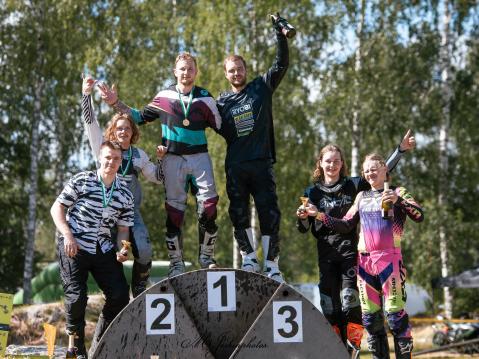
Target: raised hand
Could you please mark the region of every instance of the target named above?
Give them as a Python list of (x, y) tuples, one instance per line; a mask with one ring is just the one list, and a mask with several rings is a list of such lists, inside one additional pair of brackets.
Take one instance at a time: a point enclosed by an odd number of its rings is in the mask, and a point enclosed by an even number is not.
[(96, 82), (96, 81), (92, 76), (88, 75), (84, 76), (83, 75), (82, 90), (82, 94), (86, 95), (90, 95), (93, 89)]
[(416, 145), (415, 137), (414, 137), (410, 128), (407, 132), (401, 141), (399, 149), (402, 151), (405, 151), (412, 150)]
[(158, 145), (156, 150), (157, 156), (158, 159), (162, 159), (167, 152), (167, 147), (162, 145)]
[(115, 104), (118, 100), (118, 96), (115, 84), (113, 84), (111, 88), (105, 83), (103, 82), (98, 85), (99, 90), (100, 88), (101, 96), (102, 100), (106, 103), (111, 106)]

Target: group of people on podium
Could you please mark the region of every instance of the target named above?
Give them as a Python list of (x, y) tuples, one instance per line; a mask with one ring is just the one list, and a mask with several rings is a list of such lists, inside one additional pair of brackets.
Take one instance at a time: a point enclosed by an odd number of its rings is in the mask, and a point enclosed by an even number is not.
[[(121, 266), (128, 256), (129, 242), (134, 256), (130, 290), (134, 298), (145, 290), (150, 276), (152, 249), (148, 233), (140, 212), (142, 192), (139, 180), (140, 172), (147, 180), (165, 187), (166, 230), (165, 243), (170, 263), (168, 276), (174, 276), (185, 272), (183, 253), (182, 226), (189, 191), (196, 196), (199, 239), (198, 262), (201, 268), (217, 268), (214, 252), (218, 229), (216, 223), (218, 199), (205, 131), (209, 126), (226, 140), (227, 148), (225, 161), (226, 187), (229, 200), (229, 214), (242, 258), (242, 270), (261, 273), (278, 282), (285, 282), (279, 267), (279, 229), (281, 214), (278, 204), (273, 166), (276, 159), (273, 126), (272, 97), (288, 69), (289, 52), (283, 17), (273, 16), (272, 21), (276, 36), (276, 57), (268, 72), (247, 82), (247, 64), (242, 56), (232, 55), (224, 59), (223, 70), (231, 88), (215, 99), (209, 92), (195, 83), (198, 70), (196, 58), (189, 53), (180, 53), (174, 63), (175, 84), (159, 91), (143, 109), (131, 108), (119, 99), (116, 88), (84, 74), (82, 88), (82, 116), (92, 152), (97, 162), (97, 170), (81, 172), (70, 179), (52, 206), (51, 213), (57, 229), (57, 251), (65, 297), (67, 332), (73, 337), (78, 359), (91, 356), (108, 325), (129, 302), (129, 287)], [(406, 272), (401, 258), (400, 241), (406, 216), (418, 222), (423, 219), (422, 210), (405, 188), (392, 186), (384, 191), (384, 184), (404, 152), (415, 147), (414, 137), (408, 132), (387, 162), (377, 154), (368, 155), (363, 164), (363, 177), (349, 177), (343, 152), (339, 146), (329, 145), (321, 149), (313, 175), (313, 183), (303, 193), (303, 203), (297, 210), (297, 229), (304, 234), (310, 229), (317, 242), (322, 312), (353, 355), (358, 356), (363, 328), (369, 333), (368, 346), (374, 358), (389, 358), (383, 314), (382, 296), (389, 326), (394, 336), (396, 358), (410, 358), (412, 349), (411, 328), (404, 308), (405, 298), (404, 286)], [(105, 304), (100, 315), (89, 353), (85, 346), (85, 312), (87, 301), (87, 279), (90, 272), (105, 295)], [(160, 119), (162, 139), (153, 162), (136, 144), (139, 138), (138, 126)], [(92, 91), (97, 85), (103, 101), (114, 109), (115, 113), (103, 132), (93, 110)], [(262, 266), (255, 250), (250, 218), (250, 197), (253, 197), (259, 220), (263, 253)], [(391, 216), (385, 219), (381, 214), (382, 203), (390, 203)], [(126, 244), (120, 250), (118, 243)], [(360, 223), (359, 235), (356, 227)]]

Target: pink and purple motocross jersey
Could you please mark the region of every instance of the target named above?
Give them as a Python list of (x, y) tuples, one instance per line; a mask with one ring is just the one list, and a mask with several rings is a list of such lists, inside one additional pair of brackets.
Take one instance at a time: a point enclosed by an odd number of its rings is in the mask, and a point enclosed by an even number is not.
[(382, 191), (374, 190), (363, 191), (358, 194), (354, 203), (343, 219), (337, 219), (321, 213), (321, 221), (334, 230), (341, 233), (346, 233), (356, 226), (360, 220), (361, 224), (360, 236), (358, 247), (358, 252), (366, 252), (381, 251), (391, 249), (400, 249), (400, 243), (405, 221), (407, 216), (417, 223), (423, 220), (423, 210), (410, 194), (404, 187), (394, 188), (398, 196), (398, 200), (394, 206), (394, 220), (386, 220), (381, 217), (381, 201)]

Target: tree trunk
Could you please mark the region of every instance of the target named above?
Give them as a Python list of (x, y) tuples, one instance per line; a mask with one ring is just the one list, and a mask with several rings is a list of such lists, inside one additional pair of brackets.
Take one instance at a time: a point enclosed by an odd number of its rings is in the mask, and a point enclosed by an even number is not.
[[(451, 57), (450, 44), (450, 19), (451, 17), (448, 0), (443, 1), (444, 11), (441, 33), (440, 63), (441, 79), (442, 115), (439, 131), (439, 161), (440, 171), (443, 175), (439, 177), (439, 184), (438, 203), (440, 218), (444, 219), (447, 215), (447, 207), (448, 203), (447, 188), (448, 158), (447, 148), (448, 144), (448, 133), (450, 121), (450, 111), (452, 95), (451, 82), (451, 65), (450, 61)], [(441, 219), (439, 227), (440, 253), (441, 263), (441, 275), (446, 278), (449, 274), (449, 268), (447, 236), (446, 229), (444, 225), (445, 221)], [(452, 318), (452, 294), (449, 288), (445, 286), (444, 291), (444, 306), (446, 318)]]
[(31, 303), (31, 281), (33, 276), (34, 254), (36, 230), (36, 213), (37, 199), (38, 177), (38, 162), (39, 140), (39, 127), (42, 117), (42, 105), (41, 100), (44, 95), (45, 85), (45, 80), (42, 75), (44, 62), (42, 28), (44, 13), (44, 3), (36, 5), (37, 17), (38, 21), (36, 26), (37, 34), (37, 50), (36, 48), (37, 64), (36, 74), (33, 84), (33, 102), (32, 127), (30, 145), (30, 169), (28, 195), (28, 215), (26, 235), (23, 283), (23, 301), (26, 305)]
[(351, 143), (351, 176), (359, 176), (359, 162), (360, 128), (359, 120), (360, 116), (359, 101), (359, 95), (360, 91), (359, 84), (359, 79), (362, 63), (361, 55), (362, 35), (365, 17), (365, 1), (362, 0), (359, 11), (359, 20), (357, 23), (356, 32), (357, 46), (355, 54), (355, 61), (354, 94), (353, 113), (351, 121), (352, 134)]
[(39, 137), (39, 126), (41, 119), (41, 96), (43, 92), (44, 86), (43, 80), (41, 80), (34, 92), (35, 96), (34, 101), (34, 111), (33, 116), (30, 149), (30, 159), (31, 159), (29, 180), (30, 184), (28, 191), (28, 216), (25, 251), (23, 285), (24, 294), (23, 301), (26, 305), (31, 303), (31, 282), (33, 275), (34, 253), (34, 247), (36, 227), (36, 214), (37, 198), (38, 176), (38, 159)]

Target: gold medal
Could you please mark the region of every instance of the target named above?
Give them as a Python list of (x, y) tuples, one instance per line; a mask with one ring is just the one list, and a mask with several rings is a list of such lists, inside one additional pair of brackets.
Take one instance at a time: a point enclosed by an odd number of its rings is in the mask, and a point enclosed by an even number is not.
[(182, 124), (186, 127), (189, 126), (190, 122), (187, 118), (185, 118), (182, 123), (184, 123)]

